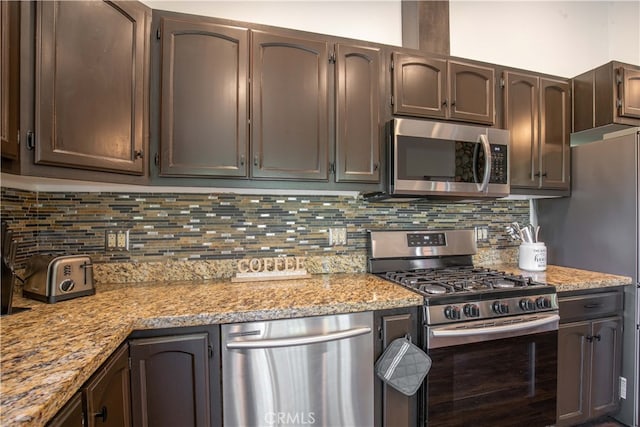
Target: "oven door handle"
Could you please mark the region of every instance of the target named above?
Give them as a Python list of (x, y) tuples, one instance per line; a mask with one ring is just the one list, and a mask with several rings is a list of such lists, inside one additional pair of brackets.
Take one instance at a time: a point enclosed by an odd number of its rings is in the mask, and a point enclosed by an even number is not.
[(431, 331), (432, 335), (439, 338), (456, 337), (465, 337), (470, 336), (502, 333), (511, 332), (517, 332), (535, 328), (546, 325), (559, 322), (559, 315), (555, 314), (530, 321), (526, 321), (504, 325), (474, 328), (454, 329), (435, 329)]

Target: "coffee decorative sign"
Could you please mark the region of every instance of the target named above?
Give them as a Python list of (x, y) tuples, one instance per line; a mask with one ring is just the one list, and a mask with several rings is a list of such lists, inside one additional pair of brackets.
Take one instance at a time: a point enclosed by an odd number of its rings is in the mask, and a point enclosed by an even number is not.
[(243, 259), (238, 261), (236, 277), (231, 278), (232, 282), (264, 281), (271, 280), (283, 280), (305, 278), (311, 277), (304, 267), (305, 257), (269, 257), (265, 258), (261, 258)]

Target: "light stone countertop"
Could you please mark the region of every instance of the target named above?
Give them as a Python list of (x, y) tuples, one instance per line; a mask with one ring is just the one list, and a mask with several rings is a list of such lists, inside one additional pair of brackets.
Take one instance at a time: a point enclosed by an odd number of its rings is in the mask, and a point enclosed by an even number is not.
[(558, 293), (584, 290), (627, 285), (632, 284), (632, 277), (615, 275), (553, 265), (548, 265), (546, 271), (540, 272), (532, 272), (519, 269), (517, 265), (509, 264), (499, 264), (490, 266), (496, 269), (515, 274), (520, 274), (533, 280), (553, 285)]
[[(344, 274), (314, 275), (311, 279), (270, 282), (235, 283), (225, 280), (107, 285), (98, 285), (96, 295), (48, 305), (16, 296), (13, 306), (30, 306), (33, 310), (2, 317), (0, 321), (0, 426), (42, 426), (60, 409), (133, 330), (151, 329), (276, 319), (376, 310), (422, 305), (422, 297), (371, 274)], [(558, 292), (631, 284), (631, 278), (549, 265), (546, 272), (526, 272), (511, 264), (497, 264), (489, 267), (526, 276), (555, 286)]]
[(133, 330), (190, 326), (287, 318), (388, 309), (422, 305), (422, 296), (369, 274), (334, 274), (330, 275), (315, 275), (310, 279), (268, 282), (232, 283), (228, 280), (125, 285), (98, 285), (96, 294), (54, 304), (46, 304), (15, 297), (13, 307), (31, 306), (32, 310), (1, 317), (0, 325), (0, 426), (42, 426), (68, 401)]

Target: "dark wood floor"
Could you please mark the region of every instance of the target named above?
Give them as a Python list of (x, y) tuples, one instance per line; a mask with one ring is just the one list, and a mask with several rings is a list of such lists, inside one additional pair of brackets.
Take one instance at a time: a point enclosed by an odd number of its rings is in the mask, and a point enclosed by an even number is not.
[(587, 423), (581, 424), (574, 427), (626, 427), (626, 426), (609, 417), (604, 417)]

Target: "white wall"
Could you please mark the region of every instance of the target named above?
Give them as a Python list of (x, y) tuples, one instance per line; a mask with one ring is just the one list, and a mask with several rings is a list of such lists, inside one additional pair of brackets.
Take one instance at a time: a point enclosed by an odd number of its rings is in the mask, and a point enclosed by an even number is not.
[[(567, 77), (571, 77), (613, 59), (640, 65), (640, 1), (550, 1), (528, 0), (520, 1), (450, 0), (451, 55), (532, 70)], [(401, 46), (401, 0), (364, 0), (348, 1), (318, 0), (308, 1), (302, 0), (276, 1), (272, 0), (232, 1), (182, 1), (142, 0), (150, 7), (284, 27)]]
[(187, 1), (141, 0), (151, 8), (210, 16), (270, 25), (381, 43), (401, 46), (402, 42), (401, 23), (401, 5), (399, 0), (373, 1), (369, 0), (351, 1), (305, 1), (299, 0), (291, 1), (257, 0), (247, 1), (243, 0), (227, 1)]
[(478, 1), (452, 0), (450, 4), (451, 51), (452, 55), (512, 66), (567, 77), (571, 77), (613, 59), (640, 64), (640, 2), (634, 1), (609, 2), (599, 1)]

